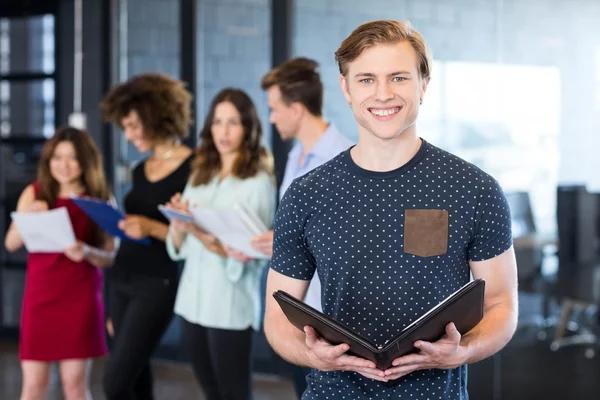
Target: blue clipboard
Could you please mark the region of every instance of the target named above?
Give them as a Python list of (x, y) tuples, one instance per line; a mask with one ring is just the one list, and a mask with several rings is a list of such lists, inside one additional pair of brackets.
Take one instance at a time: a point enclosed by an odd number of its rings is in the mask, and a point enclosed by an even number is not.
[(123, 240), (127, 240), (137, 242), (146, 245), (150, 244), (150, 238), (137, 239), (133, 239), (127, 236), (118, 226), (119, 221), (125, 218), (125, 217), (120, 211), (116, 209), (108, 202), (86, 197), (71, 197), (72, 201), (83, 211), (102, 229), (111, 236), (117, 237)]

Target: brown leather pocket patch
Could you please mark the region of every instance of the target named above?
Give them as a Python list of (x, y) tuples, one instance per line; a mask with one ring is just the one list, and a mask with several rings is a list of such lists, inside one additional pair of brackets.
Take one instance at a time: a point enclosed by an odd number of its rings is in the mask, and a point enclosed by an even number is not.
[(448, 211), (444, 210), (420, 210), (413, 209), (405, 211), (404, 236), (404, 252), (422, 257), (426, 257), (442, 255), (447, 252), (448, 242)]

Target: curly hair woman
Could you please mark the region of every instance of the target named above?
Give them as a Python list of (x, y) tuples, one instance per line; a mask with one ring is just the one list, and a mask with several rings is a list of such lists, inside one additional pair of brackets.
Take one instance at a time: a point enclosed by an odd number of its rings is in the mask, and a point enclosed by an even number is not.
[[(184, 83), (161, 74), (142, 74), (113, 87), (102, 101), (101, 108), (105, 119), (121, 127), (127, 140), (141, 153), (150, 154), (132, 170), (132, 186), (124, 201), (126, 218), (120, 222), (120, 227), (131, 240), (121, 242), (113, 267), (108, 274), (108, 313), (114, 333), (112, 346), (103, 381), (104, 390), (107, 400), (152, 399), (153, 388), (150, 359), (173, 316), (173, 310), (178, 283), (178, 272), (177, 263), (171, 260), (166, 250), (165, 241), (168, 231), (168, 222), (158, 210), (158, 205), (168, 202), (173, 194), (183, 190), (189, 175), (192, 150), (180, 142), (188, 135), (190, 123), (190, 110), (191, 96)], [(150, 245), (141, 244), (140, 239), (149, 238)]]

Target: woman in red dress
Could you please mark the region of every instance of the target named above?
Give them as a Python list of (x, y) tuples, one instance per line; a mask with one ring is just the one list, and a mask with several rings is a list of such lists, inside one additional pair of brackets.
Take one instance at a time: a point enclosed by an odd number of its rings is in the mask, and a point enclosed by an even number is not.
[[(111, 266), (114, 253), (114, 239), (107, 236), (69, 198), (73, 195), (84, 195), (108, 201), (110, 195), (104, 174), (101, 156), (88, 133), (72, 128), (61, 128), (46, 143), (41, 157), (37, 181), (26, 188), (20, 196), (17, 206), (18, 212), (42, 212), (52, 208), (65, 207), (71, 220), (77, 243), (62, 253), (30, 253), (27, 262), (26, 284), (23, 302), (20, 335), (20, 355), (23, 378), (21, 400), (44, 399), (48, 387), (50, 363), (59, 362), (61, 379), (65, 398), (71, 400), (89, 399), (88, 378), (91, 366), (91, 359), (103, 356), (107, 353), (103, 324), (104, 312), (102, 297), (103, 276), (98, 267)], [(5, 247), (10, 253), (19, 249), (24, 245), (16, 227), (13, 223), (6, 234)]]

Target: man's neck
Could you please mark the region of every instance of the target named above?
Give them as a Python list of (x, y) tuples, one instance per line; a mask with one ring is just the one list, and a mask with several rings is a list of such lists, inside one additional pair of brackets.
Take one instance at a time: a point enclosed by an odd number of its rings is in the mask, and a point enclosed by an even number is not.
[(421, 145), (421, 139), (417, 136), (415, 127), (412, 126), (400, 135), (392, 139), (384, 140), (378, 138), (371, 133), (367, 132), (359, 133), (359, 137), (358, 144), (351, 151), (351, 156), (354, 162), (363, 169), (379, 172), (391, 171), (401, 167), (411, 160), (418, 151)]
[(314, 146), (323, 135), (328, 127), (328, 123), (321, 117), (317, 117), (310, 115), (303, 120), (297, 133), (296, 138), (302, 145), (303, 149), (303, 157), (311, 151)]

